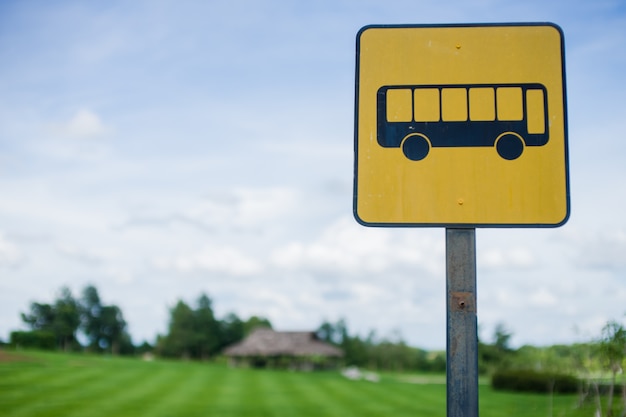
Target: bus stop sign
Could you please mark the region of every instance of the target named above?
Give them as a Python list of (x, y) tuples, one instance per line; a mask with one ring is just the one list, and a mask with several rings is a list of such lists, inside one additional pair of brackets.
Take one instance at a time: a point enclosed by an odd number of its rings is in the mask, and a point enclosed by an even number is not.
[(563, 225), (570, 215), (564, 53), (562, 32), (557, 25), (534, 24), (367, 26), (360, 30), (357, 40), (355, 142), (354, 215), (360, 223), (369, 226), (523, 227), (551, 227)]

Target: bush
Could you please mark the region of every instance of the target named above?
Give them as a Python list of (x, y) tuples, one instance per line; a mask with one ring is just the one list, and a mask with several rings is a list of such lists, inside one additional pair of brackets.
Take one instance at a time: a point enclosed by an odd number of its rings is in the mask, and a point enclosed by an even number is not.
[(15, 331), (10, 334), (10, 345), (17, 348), (27, 348), (47, 350), (54, 350), (56, 346), (56, 339), (54, 333), (45, 331)]
[(552, 392), (557, 393), (575, 393), (578, 391), (579, 383), (578, 379), (574, 376), (563, 374), (525, 370), (504, 370), (495, 372), (492, 378), (492, 387), (496, 390), (501, 390), (525, 392), (546, 393)]

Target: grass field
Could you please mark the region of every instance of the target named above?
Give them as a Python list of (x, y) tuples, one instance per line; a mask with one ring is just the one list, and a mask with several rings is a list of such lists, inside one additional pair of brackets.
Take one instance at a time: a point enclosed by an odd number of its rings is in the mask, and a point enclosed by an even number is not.
[[(146, 362), (133, 359), (37, 352), (13, 354), (0, 351), (0, 417), (48, 416), (105, 417), (144, 416), (148, 417), (241, 416), (347, 417), (354, 416), (433, 417), (446, 415), (446, 390), (443, 376), (429, 376), (383, 375), (379, 383), (347, 380), (337, 372), (323, 372), (305, 373), (273, 370), (231, 369), (222, 365), (169, 361)], [(575, 409), (576, 396), (555, 396), (550, 407), (549, 396), (493, 392), (487, 384), (480, 384), (480, 417), (592, 416), (592, 409)]]

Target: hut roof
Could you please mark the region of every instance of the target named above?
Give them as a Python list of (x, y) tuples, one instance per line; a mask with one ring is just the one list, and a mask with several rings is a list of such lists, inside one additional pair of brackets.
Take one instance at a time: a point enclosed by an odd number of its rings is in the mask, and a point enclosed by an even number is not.
[(314, 332), (280, 332), (267, 328), (257, 328), (248, 335), (245, 339), (240, 342), (230, 346), (224, 350), (224, 355), (241, 357), (248, 356), (276, 356), (280, 355), (293, 356), (343, 356), (343, 352), (339, 349), (325, 342), (318, 340)]

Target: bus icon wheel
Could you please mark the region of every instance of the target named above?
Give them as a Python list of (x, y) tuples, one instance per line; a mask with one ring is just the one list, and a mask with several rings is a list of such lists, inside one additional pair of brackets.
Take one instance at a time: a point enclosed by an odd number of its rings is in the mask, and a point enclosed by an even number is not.
[(506, 132), (497, 137), (495, 142), (495, 146), (498, 153), (503, 159), (510, 160), (514, 160), (521, 156), (524, 150), (524, 142), (522, 138), (517, 134), (512, 132)]
[(429, 141), (427, 137), (421, 134), (412, 134), (405, 137), (402, 143), (402, 150), (405, 156), (409, 159), (413, 161), (418, 161), (424, 159), (428, 155), (431, 146)]

